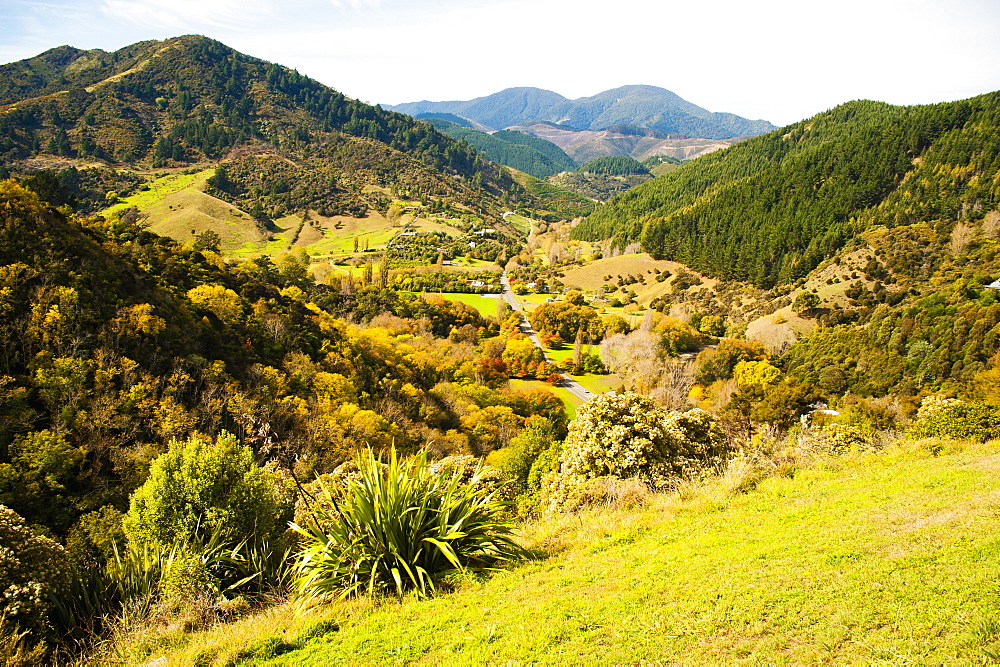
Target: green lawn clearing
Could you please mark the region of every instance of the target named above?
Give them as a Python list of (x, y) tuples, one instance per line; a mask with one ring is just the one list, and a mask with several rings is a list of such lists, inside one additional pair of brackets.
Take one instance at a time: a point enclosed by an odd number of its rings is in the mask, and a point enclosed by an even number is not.
[(496, 318), (497, 309), (498, 295), (490, 295), (484, 296), (476, 294), (452, 293), (434, 293), (448, 301), (460, 302), (475, 308), (485, 317)]
[(512, 214), (505, 216), (505, 220), (520, 232), (526, 236), (530, 233), (531, 226), (533, 221), (529, 218), (516, 214)]
[(100, 212), (100, 215), (107, 215), (118, 212), (130, 207), (135, 207), (142, 211), (161, 200), (167, 196), (195, 186), (196, 182), (202, 184), (214, 173), (214, 167), (195, 174), (170, 174), (159, 177), (147, 184), (146, 189), (135, 193), (123, 199), (106, 209)]
[(593, 394), (600, 394), (619, 389), (622, 384), (622, 379), (618, 376), (614, 374), (600, 375), (586, 374), (584, 375), (572, 375), (571, 378)]
[(510, 385), (512, 389), (524, 391), (523, 390), (541, 388), (549, 390), (563, 401), (566, 411), (567, 416), (571, 421), (575, 416), (577, 407), (582, 404), (582, 400), (563, 387), (554, 386), (546, 382), (539, 380), (532, 380), (510, 379)]

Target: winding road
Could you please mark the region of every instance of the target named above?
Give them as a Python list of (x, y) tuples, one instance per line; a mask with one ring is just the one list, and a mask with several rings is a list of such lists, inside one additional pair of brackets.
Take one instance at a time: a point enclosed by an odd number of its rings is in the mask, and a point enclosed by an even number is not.
[[(503, 288), (503, 297), (510, 307), (521, 315), (521, 331), (532, 341), (535, 346), (541, 350), (546, 361), (550, 361), (540, 340), (527, 318), (526, 314), (511, 288), (506, 273), (502, 273), (500, 280)], [(567, 389), (574, 395), (582, 400), (587, 402), (595, 395), (566, 374), (559, 374), (563, 378), (561, 386)]]

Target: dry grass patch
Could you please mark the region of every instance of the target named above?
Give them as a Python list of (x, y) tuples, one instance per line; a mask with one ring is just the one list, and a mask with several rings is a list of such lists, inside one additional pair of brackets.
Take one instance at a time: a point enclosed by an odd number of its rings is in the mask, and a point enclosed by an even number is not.
[(816, 325), (815, 321), (800, 317), (793, 312), (790, 306), (781, 309), (772, 314), (760, 317), (748, 324), (745, 336), (748, 340), (760, 341), (771, 354), (780, 353), (789, 348), (801, 336), (812, 332)]
[[(665, 260), (655, 260), (645, 253), (604, 258), (587, 263), (583, 266), (568, 268), (563, 279), (564, 284), (592, 291), (605, 284), (617, 285), (617, 276), (637, 275), (646, 275), (647, 285), (636, 284), (628, 286), (642, 296), (641, 289), (665, 285), (655, 281), (655, 269), (662, 271), (667, 270), (676, 275), (681, 269), (691, 271), (681, 263)], [(718, 280), (702, 277), (703, 286), (711, 288), (718, 284)], [(603, 277), (611, 275), (612, 280), (606, 282)]]

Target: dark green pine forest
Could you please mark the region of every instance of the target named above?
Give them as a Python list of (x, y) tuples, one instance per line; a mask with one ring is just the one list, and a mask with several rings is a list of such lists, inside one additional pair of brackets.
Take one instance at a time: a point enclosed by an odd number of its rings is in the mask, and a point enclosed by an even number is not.
[[(798, 309), (820, 326), (791, 345), (779, 360), (790, 380), (830, 401), (842, 396), (914, 398), (925, 392), (944, 389), (976, 399), (991, 393), (989, 377), (1000, 348), (1000, 308), (996, 290), (987, 286), (1000, 277), (997, 224), (1000, 195), (1000, 94), (992, 93), (967, 100), (919, 107), (897, 107), (875, 102), (851, 102), (814, 117), (685, 164), (606, 203), (571, 232), (576, 238), (607, 239), (621, 246), (638, 240), (655, 257), (680, 261), (708, 275), (770, 289), (762, 294), (778, 308), (792, 291), (814, 297)], [(733, 405), (745, 409), (769, 400), (768, 392), (751, 391)], [(823, 302), (814, 294), (821, 288), (842, 292), (843, 302)], [(738, 320), (722, 309), (711, 312)]]
[(900, 107), (869, 101), (850, 102), (814, 117), (693, 161), (654, 181), (624, 193), (598, 210), (573, 232), (580, 239), (614, 238), (621, 246), (638, 240), (653, 257), (678, 260), (710, 275), (768, 286), (799, 280), (861, 232), (874, 226), (892, 227), (921, 221), (979, 220), (998, 204), (998, 186), (995, 176), (1000, 165), (1000, 94), (993, 93), (967, 100), (926, 106)]
[(554, 174), (575, 168), (576, 164), (566, 153), (552, 142), (520, 132), (509, 130), (502, 130), (492, 133), (488, 133), (464, 126), (448, 119), (424, 114), (421, 118), (443, 133), (466, 142), (483, 153), (485, 157), (493, 162), (511, 167), (540, 179), (544, 179)]

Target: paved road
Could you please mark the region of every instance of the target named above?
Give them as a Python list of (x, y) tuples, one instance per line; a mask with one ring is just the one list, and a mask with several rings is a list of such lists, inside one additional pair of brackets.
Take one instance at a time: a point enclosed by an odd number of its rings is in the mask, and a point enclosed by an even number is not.
[[(521, 314), (522, 321), (520, 327), (522, 332), (527, 335), (534, 345), (541, 350), (546, 361), (550, 361), (540, 340), (530, 324), (522, 307), (512, 290), (505, 272), (500, 279), (503, 289), (503, 297), (513, 310)], [(583, 401), (588, 401), (595, 395), (569, 376), (565, 374), (560, 374), (563, 379), (561, 385)]]

